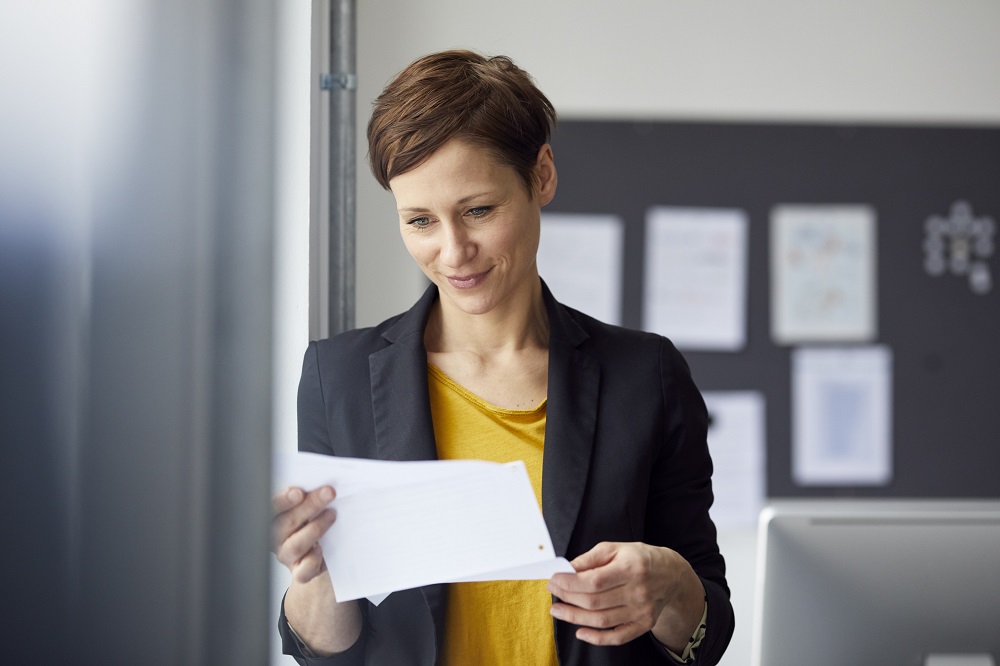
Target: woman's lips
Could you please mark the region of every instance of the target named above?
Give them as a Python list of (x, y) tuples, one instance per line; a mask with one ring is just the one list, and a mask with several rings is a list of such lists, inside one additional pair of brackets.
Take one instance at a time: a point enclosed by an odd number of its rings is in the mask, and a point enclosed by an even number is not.
[(479, 285), (483, 282), (490, 271), (488, 270), (480, 273), (467, 275), (445, 276), (450, 285), (458, 289), (470, 289)]

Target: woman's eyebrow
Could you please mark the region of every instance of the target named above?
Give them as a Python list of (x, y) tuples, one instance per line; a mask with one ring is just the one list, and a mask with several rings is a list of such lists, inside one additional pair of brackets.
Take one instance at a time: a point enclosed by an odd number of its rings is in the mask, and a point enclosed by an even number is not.
[(465, 196), (456, 203), (460, 205), (468, 203), (474, 200), (491, 196), (494, 194), (492, 190)]
[[(494, 195), (494, 191), (484, 191), (463, 197), (456, 202), (456, 205), (463, 205), (478, 199), (488, 197)], [(404, 206), (397, 209), (397, 212), (416, 213), (427, 213), (431, 212), (429, 208)]]

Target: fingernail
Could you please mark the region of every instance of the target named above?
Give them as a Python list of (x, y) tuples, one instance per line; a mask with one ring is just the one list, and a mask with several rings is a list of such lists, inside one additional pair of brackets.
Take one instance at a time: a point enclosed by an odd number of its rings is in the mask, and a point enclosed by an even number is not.
[(324, 487), (321, 491), (320, 496), (323, 501), (331, 501), (333, 498), (333, 493), (332, 489), (328, 487)]
[(559, 607), (553, 606), (550, 610), (551, 615), (559, 619), (563, 618), (564, 614), (563, 610)]
[(301, 501), (302, 497), (302, 491), (297, 488), (293, 488), (288, 492), (287, 496), (290, 501), (297, 502)]

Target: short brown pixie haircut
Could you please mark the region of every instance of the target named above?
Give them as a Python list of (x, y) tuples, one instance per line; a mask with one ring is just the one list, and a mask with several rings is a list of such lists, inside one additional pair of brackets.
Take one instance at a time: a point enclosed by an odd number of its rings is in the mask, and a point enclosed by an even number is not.
[(555, 108), (535, 85), (530, 75), (504, 56), (485, 57), (467, 50), (450, 50), (421, 57), (397, 74), (375, 101), (368, 126), (369, 160), (375, 179), (387, 190), (391, 179), (420, 165), (449, 140), (457, 138), (489, 150), (498, 161), (513, 168), (531, 193), (535, 187), (535, 165), (539, 149), (547, 143), (556, 120)]

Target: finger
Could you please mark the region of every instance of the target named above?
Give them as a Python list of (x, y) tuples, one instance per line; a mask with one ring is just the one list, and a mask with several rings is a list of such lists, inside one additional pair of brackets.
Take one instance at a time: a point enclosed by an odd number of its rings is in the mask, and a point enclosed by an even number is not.
[(627, 569), (619, 564), (613, 562), (599, 568), (583, 571), (576, 574), (556, 574), (550, 579), (547, 588), (554, 595), (565, 600), (569, 594), (595, 594), (619, 587), (627, 583), (630, 579), (630, 575)]
[(292, 569), (294, 565), (304, 557), (317, 545), (319, 540), (335, 521), (336, 515), (334, 509), (325, 509), (299, 529), (282, 541), (275, 550), (275, 554), (279, 562)]
[(326, 567), (321, 548), (319, 544), (315, 544), (302, 558), (291, 567), (292, 576), (295, 581), (299, 583), (306, 583), (313, 579), (324, 571)]
[(575, 570), (576, 574), (557, 573), (550, 579), (558, 587), (562, 589), (596, 591), (587, 587), (593, 583), (600, 584), (602, 581), (601, 577), (593, 578), (583, 575), (587, 572), (604, 567), (613, 562), (622, 544), (607, 542), (601, 542), (590, 550), (574, 559), (571, 563)]
[(336, 494), (334, 489), (329, 486), (323, 486), (303, 495), (302, 501), (288, 510), (275, 516), (272, 522), (272, 538), (276, 546), (284, 541), (293, 533), (298, 530), (335, 498)]
[(600, 542), (595, 547), (579, 556), (570, 563), (577, 572), (593, 569), (607, 564), (613, 559), (618, 551), (621, 544), (609, 542)]
[(582, 609), (594, 611), (604, 610), (622, 606), (630, 606), (630, 590), (627, 586), (623, 585), (604, 591), (595, 593), (563, 592), (554, 595), (562, 603)]
[(272, 497), (272, 510), (275, 515), (285, 512), (297, 505), (301, 502), (305, 495), (302, 489), (295, 487), (287, 487), (276, 493)]
[(553, 617), (581, 627), (589, 627), (602, 630), (612, 629), (620, 625), (636, 621), (635, 610), (625, 606), (619, 606), (598, 610), (592, 610), (565, 604), (553, 604), (550, 611)]
[(625, 623), (612, 629), (602, 630), (584, 627), (579, 628), (576, 633), (577, 639), (597, 646), (607, 646), (622, 645), (633, 640), (645, 633), (649, 629), (635, 623)]
[(275, 549), (275, 555), (279, 562), (292, 570), (295, 564), (308, 554), (310, 550), (316, 546), (319, 540), (335, 520), (335, 513), (333, 509), (328, 509), (323, 511), (305, 525), (282, 542)]

